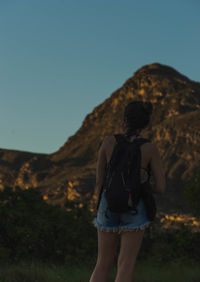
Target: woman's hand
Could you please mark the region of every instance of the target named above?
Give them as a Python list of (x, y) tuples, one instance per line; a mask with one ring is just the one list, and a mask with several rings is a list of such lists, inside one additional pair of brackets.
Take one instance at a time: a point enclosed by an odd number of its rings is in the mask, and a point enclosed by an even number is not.
[(98, 198), (97, 194), (95, 193), (93, 193), (92, 198), (93, 201), (96, 202)]

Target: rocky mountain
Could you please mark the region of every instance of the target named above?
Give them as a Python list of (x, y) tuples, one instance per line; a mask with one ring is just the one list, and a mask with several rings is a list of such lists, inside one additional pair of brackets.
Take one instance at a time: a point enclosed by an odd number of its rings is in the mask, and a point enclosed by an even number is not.
[(6, 185), (14, 186), (19, 186), (23, 189), (34, 187), (41, 190), (44, 195), (45, 199), (54, 204), (62, 204), (68, 199), (80, 198), (84, 201), (89, 200), (95, 185), (96, 162), (98, 150), (105, 136), (123, 132), (122, 129), (122, 118), (125, 105), (132, 100), (152, 101), (154, 109), (151, 122), (144, 132), (144, 136), (151, 139), (153, 143), (156, 143), (160, 151), (166, 173), (167, 187), (166, 193), (161, 197), (157, 197), (158, 206), (160, 211), (181, 211), (188, 212), (189, 208), (180, 199), (186, 183), (193, 178), (199, 167), (200, 163), (200, 83), (191, 80), (174, 69), (168, 66), (157, 63), (146, 65), (139, 69), (126, 82), (101, 104), (94, 108), (93, 111), (86, 116), (80, 128), (74, 135), (69, 137), (64, 145), (57, 151), (49, 155), (41, 154), (0, 149), (0, 164), (1, 190)]

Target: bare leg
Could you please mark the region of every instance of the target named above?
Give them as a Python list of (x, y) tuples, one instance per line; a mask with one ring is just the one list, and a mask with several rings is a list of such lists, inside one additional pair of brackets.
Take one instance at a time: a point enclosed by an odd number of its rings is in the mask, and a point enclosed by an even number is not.
[(115, 282), (122, 282), (126, 281), (127, 282), (131, 282), (132, 280), (132, 276), (136, 260), (142, 241), (144, 233), (144, 230), (140, 230), (138, 231), (125, 231), (121, 233), (121, 243), (119, 256), (118, 258), (117, 273), (116, 277)]
[(98, 256), (96, 265), (91, 277), (89, 281), (92, 282), (106, 282), (110, 269), (113, 264), (117, 247), (118, 242), (119, 234), (115, 232), (110, 232), (100, 231), (98, 228)]

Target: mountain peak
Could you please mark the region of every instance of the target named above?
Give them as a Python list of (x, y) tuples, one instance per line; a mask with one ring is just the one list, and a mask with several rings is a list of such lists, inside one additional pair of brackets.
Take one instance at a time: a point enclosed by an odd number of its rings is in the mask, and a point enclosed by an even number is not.
[(146, 65), (143, 66), (134, 73), (134, 77), (149, 75), (165, 76), (165, 77), (169, 76), (173, 76), (188, 80), (189, 82), (189, 78), (188, 78), (179, 72), (174, 68), (171, 67), (167, 65), (161, 64), (157, 62), (154, 63)]

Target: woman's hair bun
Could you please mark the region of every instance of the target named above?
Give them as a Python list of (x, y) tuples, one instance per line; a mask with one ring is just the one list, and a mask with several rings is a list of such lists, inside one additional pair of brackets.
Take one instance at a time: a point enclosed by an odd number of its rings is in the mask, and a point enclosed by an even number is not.
[(153, 106), (151, 102), (144, 102), (140, 100), (134, 100), (127, 104), (124, 111), (124, 120), (126, 124), (127, 128), (127, 134), (131, 134), (137, 129), (142, 129), (146, 127), (148, 125), (151, 118), (151, 115), (153, 111)]

